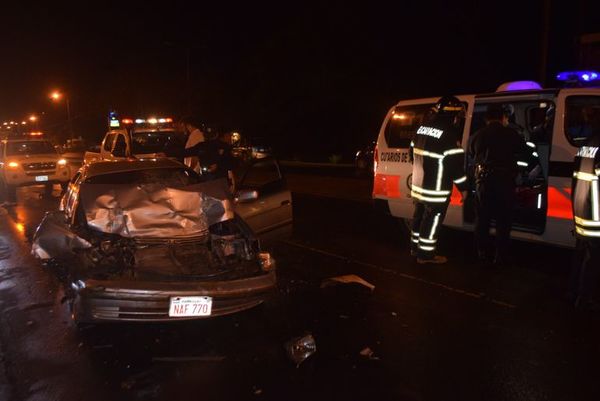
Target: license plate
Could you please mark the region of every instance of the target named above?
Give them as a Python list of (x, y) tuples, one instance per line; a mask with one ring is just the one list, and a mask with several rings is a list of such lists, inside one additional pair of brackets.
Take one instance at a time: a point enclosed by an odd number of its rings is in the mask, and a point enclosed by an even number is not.
[(41, 182), (48, 181), (48, 176), (36, 176), (35, 179), (37, 182)]
[(192, 296), (188, 297), (171, 297), (170, 302), (169, 316), (172, 317), (211, 316), (212, 304), (212, 298), (205, 296)]

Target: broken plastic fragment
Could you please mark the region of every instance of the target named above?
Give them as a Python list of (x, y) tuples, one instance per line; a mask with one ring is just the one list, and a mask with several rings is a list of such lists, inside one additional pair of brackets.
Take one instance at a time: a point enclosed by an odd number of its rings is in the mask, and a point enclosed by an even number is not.
[(362, 285), (368, 288), (372, 291), (375, 289), (375, 286), (356, 275), (350, 274), (352, 275), (345, 275), (334, 277), (327, 279), (322, 283), (321, 288), (326, 287), (333, 284), (340, 283), (346, 284), (355, 283)]
[(371, 360), (379, 360), (379, 357), (378, 357), (374, 355), (374, 351), (369, 347), (367, 347), (362, 350), (361, 350), (359, 354), (362, 356)]
[(316, 352), (316, 343), (314, 338), (311, 333), (303, 336), (294, 338), (289, 341), (285, 343), (284, 347), (286, 351), (289, 358), (298, 366), (308, 358)]

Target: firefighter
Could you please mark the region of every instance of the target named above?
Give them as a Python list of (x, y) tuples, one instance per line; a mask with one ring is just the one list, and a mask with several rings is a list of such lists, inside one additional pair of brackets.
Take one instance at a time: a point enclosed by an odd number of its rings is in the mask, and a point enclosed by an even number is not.
[(489, 104), (486, 113), (486, 126), (476, 132), (470, 140), (468, 150), (469, 159), (474, 161), (475, 169), (476, 191), (475, 206), (476, 204), (475, 238), (478, 260), (483, 263), (487, 262), (488, 252), (490, 245), (489, 235), (491, 219), (495, 216), (496, 226), (496, 244), (494, 265), (499, 267), (507, 264), (512, 223), (512, 216), (515, 200), (515, 188), (517, 176), (522, 169), (531, 169), (530, 176), (537, 175), (539, 171), (534, 144), (527, 144), (524, 138), (516, 131), (508, 126), (508, 116), (502, 104)]
[(575, 158), (575, 168), (572, 183), (572, 201), (575, 226), (576, 250), (570, 280), (569, 299), (575, 303), (575, 307), (579, 309), (600, 311), (600, 304), (592, 298), (600, 278), (600, 139), (600, 110), (583, 110), (584, 118), (591, 129), (591, 136), (585, 145), (580, 148)]
[(433, 108), (433, 116), (428, 123), (419, 127), (410, 149), (413, 162), (411, 194), (415, 204), (411, 235), (411, 254), (417, 257), (417, 263), (422, 264), (430, 263), (437, 264), (447, 263), (447, 258), (436, 254), (439, 229), (443, 221), (449, 202), (454, 182), (461, 190), (465, 187), (467, 179), (464, 168), (464, 151), (460, 146), (460, 142), (465, 111), (463, 103), (453, 96), (445, 96), (439, 100)]

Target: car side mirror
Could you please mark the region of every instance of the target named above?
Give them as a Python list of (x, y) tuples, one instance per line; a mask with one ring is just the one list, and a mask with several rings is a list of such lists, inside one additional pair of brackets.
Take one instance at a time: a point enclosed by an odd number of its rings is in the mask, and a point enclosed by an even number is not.
[(251, 202), (257, 199), (259, 195), (258, 191), (254, 190), (245, 189), (237, 191), (235, 198), (236, 203), (242, 203)]

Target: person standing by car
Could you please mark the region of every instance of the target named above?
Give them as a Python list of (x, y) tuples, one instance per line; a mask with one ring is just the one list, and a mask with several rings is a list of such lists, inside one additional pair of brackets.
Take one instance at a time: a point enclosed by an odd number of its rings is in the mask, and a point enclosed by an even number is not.
[(230, 133), (222, 133), (206, 141), (200, 142), (194, 146), (186, 149), (184, 153), (186, 157), (197, 157), (198, 161), (199, 171), (204, 181), (221, 180), (231, 194), (235, 193), (234, 161), (233, 159)]
[(437, 264), (447, 263), (447, 258), (436, 254), (439, 228), (443, 221), (449, 202), (454, 182), (461, 190), (467, 181), (464, 168), (464, 150), (460, 147), (461, 129), (464, 119), (464, 104), (454, 96), (447, 96), (440, 99), (433, 108), (434, 116), (430, 122), (419, 127), (410, 149), (413, 162), (411, 191), (411, 195), (415, 202), (411, 236), (411, 254), (417, 257), (417, 263), (422, 264), (430, 263)]
[(573, 213), (575, 225), (576, 249), (571, 273), (568, 298), (574, 302), (576, 308), (587, 310), (600, 311), (600, 304), (593, 299), (600, 277), (600, 110), (584, 110), (584, 119), (589, 125), (590, 137), (585, 146), (581, 147), (576, 155), (572, 185), (572, 197)]
[[(512, 216), (515, 200), (515, 181), (520, 165), (528, 165), (536, 160), (529, 158), (532, 153), (528, 147), (524, 138), (514, 129), (507, 127), (508, 119), (501, 104), (490, 104), (486, 111), (486, 126), (477, 131), (470, 140), (468, 151), (469, 158), (473, 161), (475, 167), (476, 201), (475, 239), (478, 258), (480, 262), (486, 262), (490, 245), (489, 235), (491, 219), (495, 216), (496, 226), (496, 245), (494, 265), (501, 266), (508, 263), (510, 236), (512, 224)], [(527, 161), (518, 159), (527, 157)]]
[[(205, 136), (200, 128), (202, 124), (198, 121), (190, 117), (182, 118), (182, 123), (184, 131), (187, 135), (187, 139), (185, 145), (186, 150), (191, 148), (200, 143), (205, 141)], [(184, 164), (197, 172), (199, 172), (198, 160), (194, 157), (184, 157)]]

